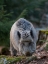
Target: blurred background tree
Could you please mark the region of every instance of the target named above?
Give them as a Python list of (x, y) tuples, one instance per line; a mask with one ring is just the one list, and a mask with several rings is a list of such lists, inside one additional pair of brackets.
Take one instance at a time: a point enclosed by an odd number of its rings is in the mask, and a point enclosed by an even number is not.
[(9, 44), (9, 35), (10, 29), (12, 25), (18, 18), (23, 17), (29, 20), (34, 23), (38, 23), (36, 24), (40, 23), (40, 19), (41, 20), (44, 13), (47, 13), (48, 15), (48, 12), (44, 11), (48, 9), (48, 7), (44, 6), (47, 5), (44, 3), (48, 2), (48, 0), (0, 0), (0, 45), (2, 45), (9, 46), (8, 42)]

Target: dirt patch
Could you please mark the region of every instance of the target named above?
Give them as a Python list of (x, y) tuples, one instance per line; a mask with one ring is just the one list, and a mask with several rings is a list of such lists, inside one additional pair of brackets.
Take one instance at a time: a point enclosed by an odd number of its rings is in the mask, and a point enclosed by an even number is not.
[(26, 62), (27, 60), (26, 59), (22, 59), (21, 61), (14, 63), (17, 64), (48, 64), (48, 51), (42, 51), (34, 54), (37, 58), (36, 59), (32, 59), (30, 62)]

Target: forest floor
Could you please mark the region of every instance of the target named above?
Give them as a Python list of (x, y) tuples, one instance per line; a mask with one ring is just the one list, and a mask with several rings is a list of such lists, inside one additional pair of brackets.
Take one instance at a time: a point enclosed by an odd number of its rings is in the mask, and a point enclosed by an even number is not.
[[(16, 61), (12, 63), (8, 63), (11, 64), (48, 64), (48, 51), (44, 50), (40, 51), (39, 51), (33, 54), (33, 56), (26, 58), (28, 57), (24, 57), (20, 59), (22, 60), (16, 62)], [(9, 56), (9, 57), (13, 58), (10, 56)], [(19, 57), (18, 55), (17, 57)], [(20, 57), (21, 57), (21, 56), (20, 55)]]
[[(41, 46), (37, 46), (36, 53), (35, 53), (30, 57), (22, 56), (24, 57), (20, 56), (15, 57), (13, 56), (7, 55), (7, 57), (6, 56), (5, 54), (4, 58), (7, 58), (9, 60), (11, 60), (11, 62), (6, 64), (48, 64), (48, 50), (46, 50), (44, 49), (39, 51), (39, 49), (37, 49)], [(0, 46), (0, 52), (2, 48), (5, 48), (2, 46)], [(2, 54), (1, 56), (0, 54), (0, 58), (3, 58)], [(6, 53), (6, 52), (5, 51), (5, 53)], [(16, 60), (15, 61), (15, 59), (16, 59)], [(14, 60), (14, 61), (13, 62), (13, 60)]]
[(32, 61), (26, 62), (26, 59), (22, 59), (21, 61), (14, 63), (17, 64), (48, 64), (48, 51), (40, 51), (40, 52), (33, 54), (37, 57), (33, 59), (30, 60)]

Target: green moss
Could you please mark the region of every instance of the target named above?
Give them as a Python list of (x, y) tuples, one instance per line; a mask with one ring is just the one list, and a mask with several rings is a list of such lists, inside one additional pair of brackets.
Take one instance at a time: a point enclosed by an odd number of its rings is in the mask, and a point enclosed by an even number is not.
[(45, 50), (47, 50), (48, 52), (48, 43), (45, 48)]

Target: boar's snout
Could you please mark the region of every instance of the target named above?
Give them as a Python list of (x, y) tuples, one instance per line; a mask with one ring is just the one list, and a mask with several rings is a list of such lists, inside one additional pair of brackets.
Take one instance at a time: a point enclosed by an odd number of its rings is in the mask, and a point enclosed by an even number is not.
[(26, 52), (26, 56), (31, 56), (32, 54), (30, 52)]

